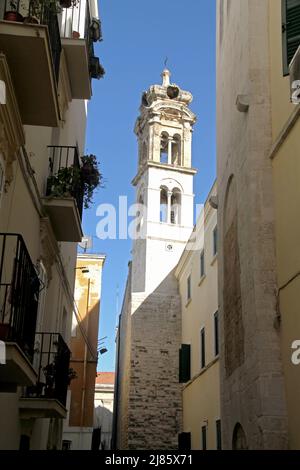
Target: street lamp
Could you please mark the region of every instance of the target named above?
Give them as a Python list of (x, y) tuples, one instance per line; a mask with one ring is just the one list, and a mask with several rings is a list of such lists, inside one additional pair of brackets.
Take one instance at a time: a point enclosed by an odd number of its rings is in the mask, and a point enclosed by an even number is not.
[(80, 269), (82, 273), (89, 273), (89, 268), (85, 266), (81, 267), (78, 267), (74, 268), (75, 270)]

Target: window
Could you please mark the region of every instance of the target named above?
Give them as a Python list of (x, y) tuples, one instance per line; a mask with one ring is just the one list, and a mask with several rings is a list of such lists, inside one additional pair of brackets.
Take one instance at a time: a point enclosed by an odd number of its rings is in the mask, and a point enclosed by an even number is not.
[(171, 223), (174, 224), (180, 224), (180, 218), (181, 198), (181, 194), (179, 190), (175, 188), (172, 193), (171, 200)]
[(187, 301), (191, 300), (191, 274), (187, 279)]
[(283, 54), (283, 71), (284, 75), (288, 75), (289, 71), (289, 65), (300, 44), (300, 0), (282, 0), (282, 32)]
[(216, 226), (213, 231), (213, 255), (214, 257), (217, 253), (218, 237), (217, 226)]
[(163, 187), (160, 192), (160, 222), (166, 223), (168, 218), (168, 202), (167, 189)]
[(217, 450), (221, 450), (222, 448), (221, 431), (221, 420), (219, 419), (217, 420), (216, 421), (216, 446)]
[(216, 357), (219, 353), (219, 319), (218, 310), (214, 315), (214, 329), (215, 347), (215, 355)]
[(205, 254), (203, 249), (202, 252), (200, 254), (200, 278), (202, 278), (205, 274)]
[(62, 443), (62, 450), (66, 451), (71, 450), (71, 447), (72, 441), (68, 440), (63, 440)]
[(22, 434), (20, 437), (19, 451), (20, 450), (30, 450), (30, 437), (27, 435)]
[(168, 147), (169, 137), (167, 133), (165, 132), (164, 131), (161, 135), (160, 157), (160, 162), (166, 164), (168, 163)]
[(202, 426), (202, 450), (207, 450), (207, 433), (206, 435), (207, 430), (206, 426)]
[(179, 382), (181, 383), (185, 383), (189, 381), (191, 377), (190, 370), (190, 366), (191, 346), (188, 344), (182, 344), (180, 349), (179, 352)]
[(206, 364), (205, 357), (205, 328), (203, 327), (200, 331), (200, 360), (201, 368), (204, 368)]
[(189, 432), (183, 432), (178, 435), (178, 449), (181, 450), (191, 450), (191, 433)]
[(176, 135), (174, 135), (171, 145), (172, 152), (172, 156), (171, 160), (173, 165), (180, 165), (181, 163), (181, 148), (180, 137), (177, 133)]

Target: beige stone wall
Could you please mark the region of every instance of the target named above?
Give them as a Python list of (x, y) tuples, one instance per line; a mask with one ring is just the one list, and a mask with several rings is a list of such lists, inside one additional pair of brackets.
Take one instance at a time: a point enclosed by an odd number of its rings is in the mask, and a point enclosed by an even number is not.
[[(219, 258), (219, 293), (221, 328), (221, 408), (224, 448), (232, 448), (235, 426), (240, 423), (245, 433), (247, 446), (251, 449), (283, 449), (287, 447), (287, 416), (279, 335), (276, 325), (276, 287), (274, 229), (274, 215), (271, 166), (269, 156), (272, 140), (269, 40), (268, 30), (269, 4), (268, 0), (236, 0), (229, 3), (219, 0), (217, 7), (217, 126), (218, 223), (220, 240)], [(241, 301), (238, 318), (239, 332), (236, 347), (243, 348), (243, 354), (234, 366), (226, 369), (225, 357), (230, 339), (225, 334), (225, 296), (230, 296), (229, 301), (234, 305)], [(231, 198), (236, 209), (236, 228), (234, 237), (235, 255), (239, 251), (239, 279), (241, 296), (240, 301), (236, 282), (232, 279), (226, 284), (225, 270), (232, 253), (226, 250), (226, 228), (231, 217), (225, 206), (227, 197)], [(238, 95), (246, 95), (242, 99), (250, 104), (247, 112), (240, 112), (235, 105)], [(235, 182), (235, 194), (229, 183), (233, 177)]]

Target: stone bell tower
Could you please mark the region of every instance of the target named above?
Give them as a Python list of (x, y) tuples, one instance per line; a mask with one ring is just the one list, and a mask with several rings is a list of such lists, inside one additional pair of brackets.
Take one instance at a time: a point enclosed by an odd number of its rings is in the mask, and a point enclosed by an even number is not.
[(115, 440), (118, 449), (178, 449), (178, 435), (182, 430), (182, 399), (179, 381), (179, 351), (181, 344), (181, 302), (174, 270), (184, 249), (193, 228), (193, 177), (195, 170), (191, 168), (191, 145), (192, 127), (196, 119), (188, 107), (193, 98), (191, 94), (170, 83), (170, 71), (164, 70), (162, 74), (163, 84), (151, 86), (143, 95), (140, 113), (135, 128), (139, 146), (138, 172), (133, 181), (140, 215), (136, 228), (136, 238), (133, 243), (132, 256), (120, 320), (118, 337)]
[(137, 120), (135, 130), (138, 140), (139, 151), (138, 172), (132, 183), (136, 188), (137, 203), (143, 204), (144, 208), (138, 227), (140, 237), (135, 241), (133, 249), (132, 278), (132, 292), (153, 292), (176, 265), (193, 228), (193, 177), (196, 172), (191, 166), (192, 127), (197, 118), (188, 107), (192, 100), (192, 94), (182, 90), (176, 85), (170, 83), (170, 72), (166, 68), (162, 73), (163, 84), (151, 86), (149, 90), (143, 94), (140, 115)]

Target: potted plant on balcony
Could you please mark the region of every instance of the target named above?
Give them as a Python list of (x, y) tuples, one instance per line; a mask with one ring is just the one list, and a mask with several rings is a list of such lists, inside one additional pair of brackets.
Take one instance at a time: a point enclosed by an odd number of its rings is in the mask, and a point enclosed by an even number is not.
[(72, 197), (73, 192), (75, 187), (81, 183), (81, 174), (80, 169), (72, 166), (59, 169), (56, 175), (53, 175), (48, 178), (47, 187), (48, 185), (47, 193), (54, 197)]
[(5, 5), (4, 20), (6, 21), (19, 22), (23, 22), (23, 17), (19, 12), (20, 0), (6, 0)]
[(84, 207), (87, 208), (89, 207), (92, 201), (92, 197), (94, 192), (96, 188), (101, 186), (102, 182), (102, 176), (99, 169), (96, 156), (92, 154), (81, 157), (82, 164), (81, 171), (84, 188)]
[(60, 169), (55, 176), (54, 174), (48, 178), (47, 187), (47, 194), (51, 197), (72, 197), (77, 192), (78, 188), (82, 188), (84, 208), (89, 208), (92, 202), (92, 197), (94, 192), (97, 187), (101, 186), (102, 182), (102, 176), (98, 167), (97, 160), (95, 155), (86, 155), (81, 158), (82, 162), (82, 166), (79, 168), (73, 166)]

